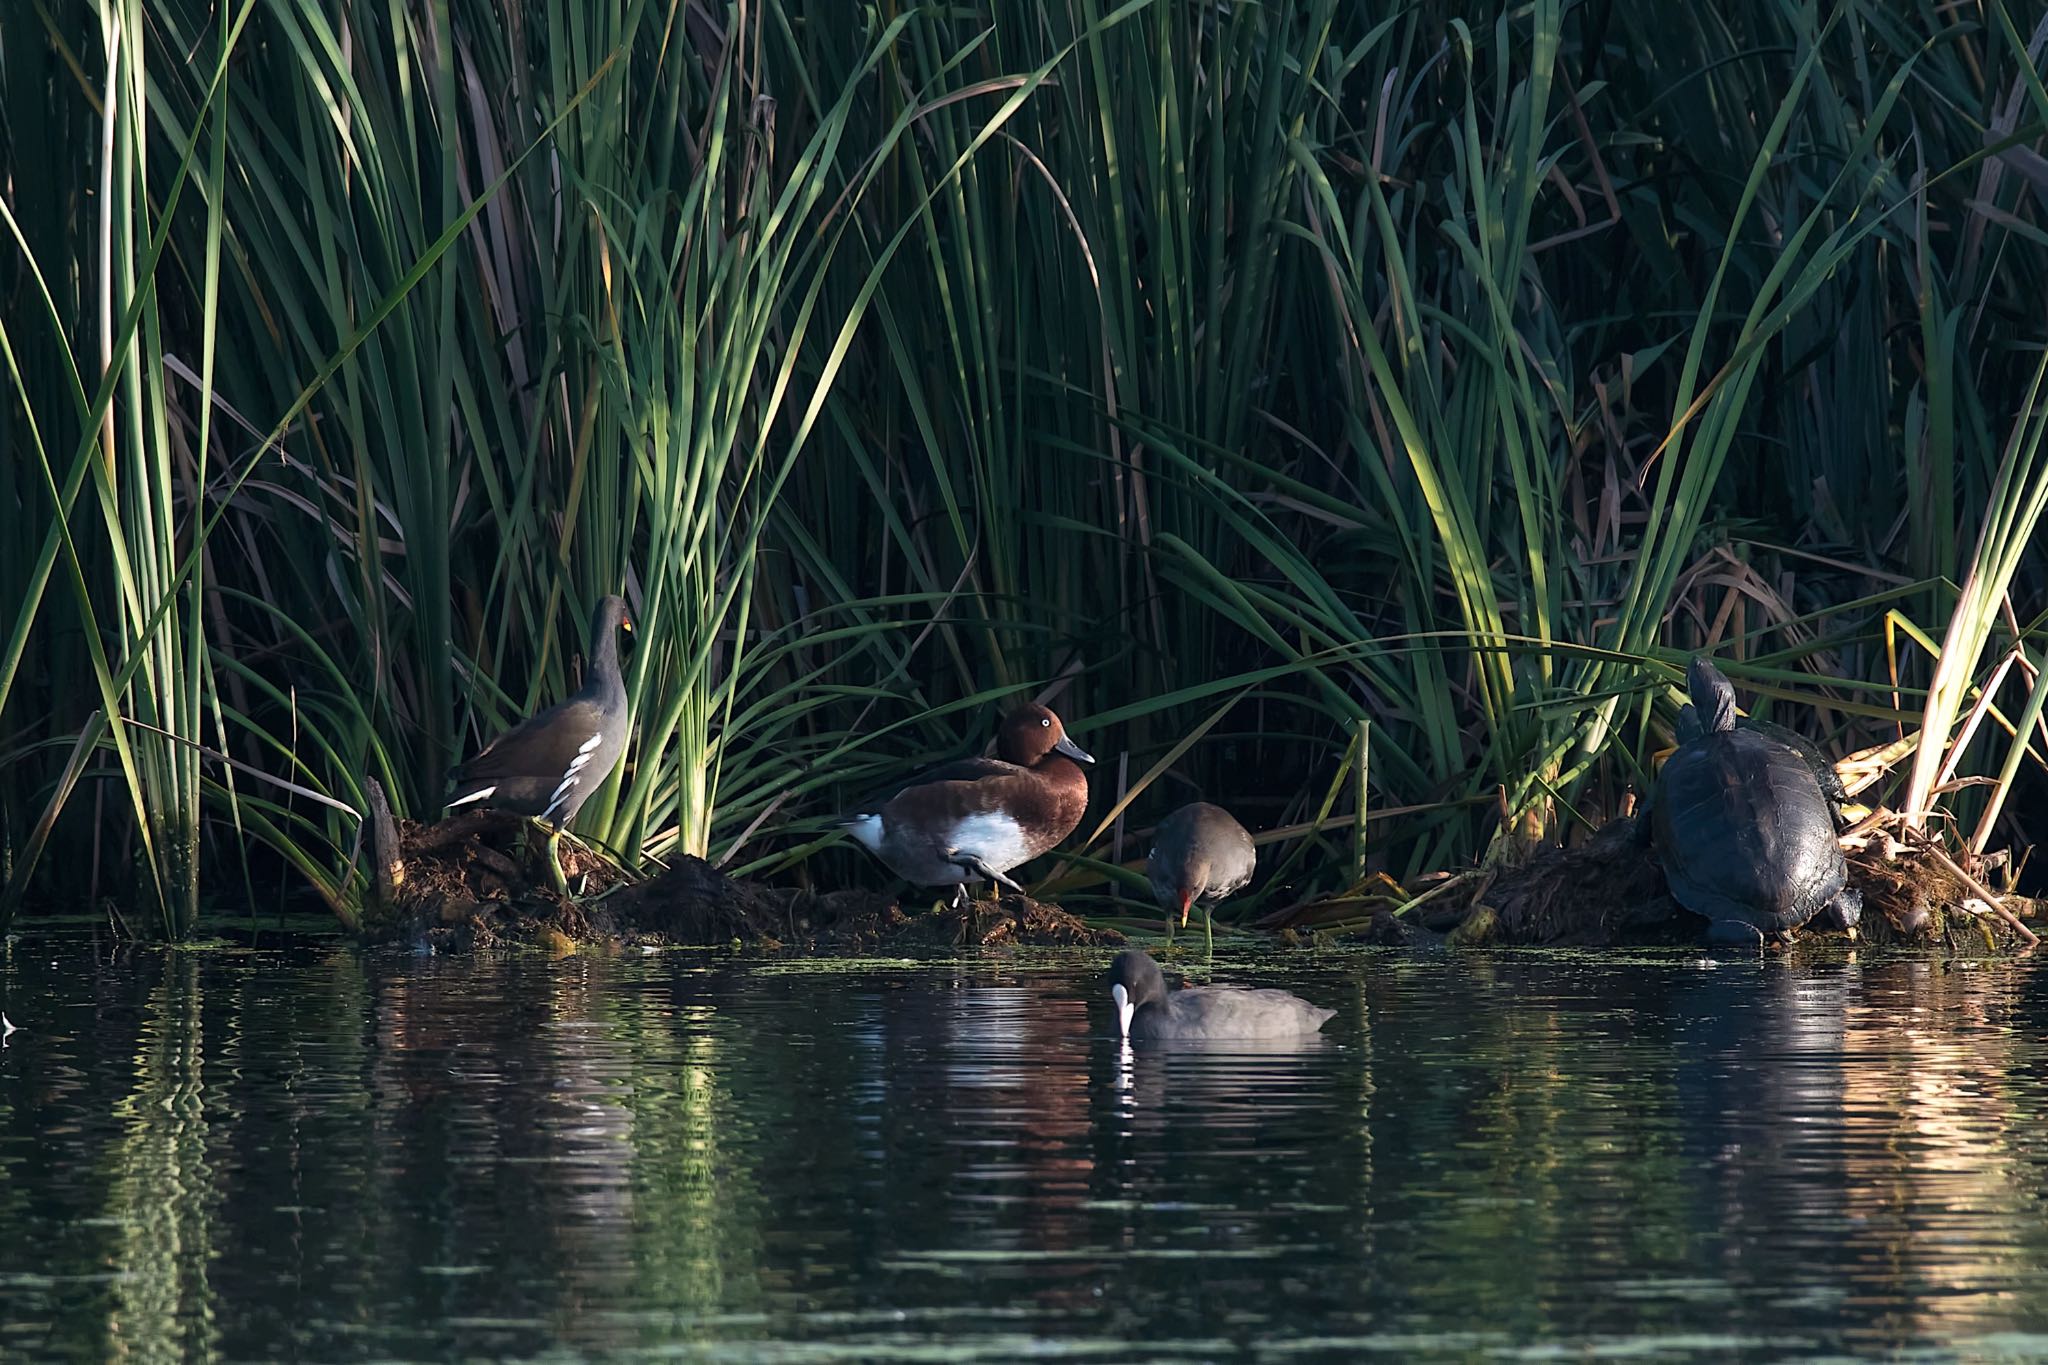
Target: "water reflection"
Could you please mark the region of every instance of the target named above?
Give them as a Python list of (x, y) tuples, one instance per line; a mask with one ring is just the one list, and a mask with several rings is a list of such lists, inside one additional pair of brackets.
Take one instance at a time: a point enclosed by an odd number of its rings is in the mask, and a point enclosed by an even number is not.
[(185, 1358), (209, 1356), (220, 1344), (210, 1272), (216, 1229), (213, 1211), (215, 1176), (209, 1157), (209, 1120), (203, 1095), (205, 1042), (196, 961), (187, 956), (173, 961), (151, 993), (134, 1063), (135, 1088), (113, 1106), (120, 1133), (112, 1149), (106, 1218), (118, 1229), (113, 1249), (113, 1303), (107, 1321), (107, 1359), (160, 1358), (167, 1348)]
[(1312, 1035), (1306, 1037), (1227, 1040), (1150, 1040), (1137, 1044), (1119, 1040), (1116, 1046), (1115, 1091), (1124, 1102), (1122, 1135), (1157, 1134), (1169, 1126), (1195, 1125), (1226, 1145), (1234, 1133), (1264, 1133), (1276, 1119), (1301, 1108), (1318, 1112), (1326, 1102), (1321, 1083), (1329, 1067), (1309, 1064), (1337, 1045), (1326, 1036)]
[(595, 1354), (1014, 1357), (1125, 1341), (1170, 1358), (1317, 1351), (1465, 1358), (1533, 1349), (1675, 1355), (1880, 1353), (1959, 1342), (1986, 1359), (2026, 1351), (2048, 1281), (2040, 989), (2031, 965), (1961, 969), (1926, 959), (1703, 965), (1685, 955), (1646, 958), (1315, 956), (1242, 964), (1245, 973), (1341, 1006), (1324, 1035), (1247, 1044), (1133, 1045), (1114, 1035), (1092, 959), (945, 961), (912, 968), (745, 964), (707, 957), (440, 960), (348, 952), (102, 955), (63, 941), (11, 954), (4, 997), (22, 1029), (0, 1056), (0, 1356), (95, 1358)]

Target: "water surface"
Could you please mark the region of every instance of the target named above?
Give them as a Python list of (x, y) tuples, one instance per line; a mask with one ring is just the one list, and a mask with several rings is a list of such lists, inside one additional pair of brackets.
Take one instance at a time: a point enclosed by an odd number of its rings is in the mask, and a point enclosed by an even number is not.
[(438, 958), (345, 949), (110, 954), (79, 938), (25, 938), (7, 949), (0, 1001), (18, 1026), (0, 1057), (0, 1357), (98, 1359), (672, 1358), (750, 1360), (1815, 1358), (2034, 1359), (2048, 1351), (2048, 1001), (2036, 966), (1865, 957), (1703, 967), (1697, 955), (1303, 953), (1223, 960), (1229, 978), (1290, 987), (1340, 1011), (1315, 1046), (1241, 1051), (1128, 1049), (1113, 1037), (1096, 954), (841, 964), (742, 960), (706, 955)]

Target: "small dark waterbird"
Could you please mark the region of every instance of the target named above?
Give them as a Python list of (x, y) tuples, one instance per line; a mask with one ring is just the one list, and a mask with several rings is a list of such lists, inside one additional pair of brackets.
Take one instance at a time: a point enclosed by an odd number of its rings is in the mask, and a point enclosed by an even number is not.
[(1202, 1040), (1271, 1038), (1309, 1035), (1318, 1032), (1334, 1012), (1280, 989), (1207, 986), (1169, 991), (1159, 965), (1145, 952), (1129, 948), (1114, 957), (1107, 978), (1122, 1037), (1143, 1040)]
[(934, 768), (881, 802), (841, 820), (841, 826), (904, 880), (920, 886), (955, 886), (954, 906), (964, 903), (967, 882), (985, 880), (1022, 892), (1006, 873), (1060, 844), (1079, 823), (1087, 808), (1087, 781), (1079, 765), (1095, 761), (1067, 736), (1060, 718), (1043, 705), (1026, 704), (1005, 718), (999, 735), (998, 758), (972, 758)]
[(567, 884), (559, 862), (559, 841), (564, 830), (622, 757), (628, 738), (627, 698), (618, 660), (618, 633), (632, 629), (625, 600), (615, 595), (601, 599), (591, 621), (591, 663), (585, 683), (578, 692), (500, 735), (470, 760), (451, 771), (448, 809), (473, 803), (518, 812), (551, 826), (546, 853), (555, 890), (567, 896)]
[(1759, 728), (1737, 724), (1733, 687), (1709, 660), (1695, 656), (1687, 670), (1691, 705), (1680, 714), (1681, 743), (1664, 765), (1638, 836), (1654, 840), (1673, 896), (1684, 908), (1709, 920), (1709, 944), (1757, 949), (1818, 917), (1831, 927), (1848, 929), (1861, 919), (1861, 894), (1847, 885), (1847, 867), (1836, 836), (1842, 785), (1816, 749), (1795, 746)]
[(1205, 934), (1213, 938), (1213, 906), (1242, 889), (1254, 874), (1257, 852), (1249, 832), (1227, 812), (1211, 803), (1195, 802), (1176, 809), (1158, 825), (1147, 863), (1147, 878), (1157, 903), (1167, 912), (1169, 937), (1174, 927), (1176, 911), (1179, 926), (1185, 927), (1192, 907), (1199, 904), (1205, 912)]

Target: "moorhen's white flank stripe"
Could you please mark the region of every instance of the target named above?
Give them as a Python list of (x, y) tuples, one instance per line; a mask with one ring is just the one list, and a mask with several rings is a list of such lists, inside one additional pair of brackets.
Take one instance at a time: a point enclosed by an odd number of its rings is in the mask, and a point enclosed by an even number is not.
[(603, 734), (596, 734), (580, 745), (577, 754), (570, 760), (564, 778), (552, 791), (550, 803), (541, 818), (546, 819), (552, 816), (562, 805), (567, 796), (575, 790), (580, 781), (580, 772), (591, 760), (595, 751), (604, 741)]

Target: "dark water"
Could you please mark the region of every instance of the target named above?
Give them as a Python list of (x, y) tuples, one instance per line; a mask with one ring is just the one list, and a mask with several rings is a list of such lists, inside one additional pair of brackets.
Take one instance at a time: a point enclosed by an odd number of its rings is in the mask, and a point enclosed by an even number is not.
[(23, 939), (7, 950), (3, 1004), (19, 1028), (0, 1055), (0, 1357), (25, 1359), (631, 1357), (752, 1360), (1813, 1358), (2032, 1359), (2048, 1354), (2048, 1003), (2037, 967), (1895, 959), (1701, 967), (1695, 957), (1296, 955), (1234, 963), (1234, 977), (1289, 985), (1340, 1010), (1321, 1046), (1258, 1053), (1123, 1051), (1093, 986), (1099, 957), (854, 964), (746, 963), (699, 955), (458, 961), (325, 950), (97, 955), (84, 942)]

